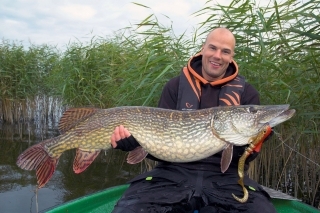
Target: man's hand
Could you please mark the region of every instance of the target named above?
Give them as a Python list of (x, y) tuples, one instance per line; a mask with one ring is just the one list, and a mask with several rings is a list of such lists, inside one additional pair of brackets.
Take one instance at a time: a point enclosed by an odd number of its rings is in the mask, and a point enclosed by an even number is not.
[(130, 132), (125, 128), (123, 127), (125, 126), (121, 125), (117, 127), (116, 127), (112, 135), (111, 136), (111, 143), (113, 148), (116, 148), (118, 144), (116, 143), (122, 139), (129, 138), (127, 137), (131, 136)]
[(119, 125), (121, 126), (116, 127), (110, 139), (112, 147), (116, 149), (119, 149), (123, 151), (131, 151), (133, 150), (140, 145), (138, 142), (131, 134), (123, 125)]

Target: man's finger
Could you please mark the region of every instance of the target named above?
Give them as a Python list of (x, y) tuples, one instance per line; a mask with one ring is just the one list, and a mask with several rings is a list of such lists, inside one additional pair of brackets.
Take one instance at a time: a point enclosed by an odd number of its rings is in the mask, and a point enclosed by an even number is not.
[(125, 132), (125, 130), (123, 129), (125, 129), (123, 125), (120, 125), (119, 128), (119, 133), (120, 139), (118, 140), (123, 139), (126, 137)]
[(111, 136), (111, 144), (113, 148), (116, 148), (117, 144), (115, 139), (115, 135), (114, 132)]
[(120, 130), (119, 126), (118, 125), (115, 129), (113, 134), (114, 136), (115, 141), (119, 141), (121, 139)]
[(125, 137), (127, 137), (127, 138), (131, 136), (131, 134), (125, 127), (124, 130)]

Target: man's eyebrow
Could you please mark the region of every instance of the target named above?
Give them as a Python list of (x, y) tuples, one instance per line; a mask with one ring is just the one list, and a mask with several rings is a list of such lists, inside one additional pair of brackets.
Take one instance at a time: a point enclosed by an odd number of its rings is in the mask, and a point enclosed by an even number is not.
[[(228, 48), (222, 48), (223, 52), (224, 51), (232, 52), (232, 50)], [(215, 45), (211, 44), (209, 44), (209, 47), (217, 47)]]
[(223, 51), (232, 52), (231, 49), (225, 48), (222, 49)]

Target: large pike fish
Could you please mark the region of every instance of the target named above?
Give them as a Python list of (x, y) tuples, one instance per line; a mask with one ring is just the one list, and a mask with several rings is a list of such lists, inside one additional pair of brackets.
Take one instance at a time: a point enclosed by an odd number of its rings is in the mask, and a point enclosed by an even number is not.
[(61, 135), (44, 141), (32, 146), (23, 152), (17, 159), (17, 165), (23, 169), (36, 171), (39, 189), (49, 181), (54, 172), (60, 156), (65, 150), (77, 148), (73, 166), (74, 173), (82, 173), (93, 161), (101, 150), (111, 149), (110, 138), (116, 126), (124, 125), (138, 141), (141, 147), (129, 153), (128, 162), (133, 163), (139, 162), (149, 153), (159, 159), (171, 162), (190, 162), (202, 159), (224, 150), (221, 168), (223, 172), (227, 169), (232, 157), (232, 147), (245, 145), (252, 142), (265, 126), (273, 127), (287, 120), (293, 116), (295, 110), (289, 109), (289, 105), (273, 105), (265, 106), (248, 105), (244, 106), (237, 106), (217, 107), (193, 111), (181, 111), (148, 107), (118, 107), (106, 109), (88, 108), (71, 108), (64, 113), (59, 124)]

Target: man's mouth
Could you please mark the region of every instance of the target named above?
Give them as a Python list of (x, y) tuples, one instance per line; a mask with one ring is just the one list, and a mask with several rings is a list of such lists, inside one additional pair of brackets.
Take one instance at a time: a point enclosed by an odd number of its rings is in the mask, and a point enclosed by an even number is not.
[(222, 64), (220, 64), (216, 62), (210, 61), (211, 64), (216, 67), (220, 66)]

